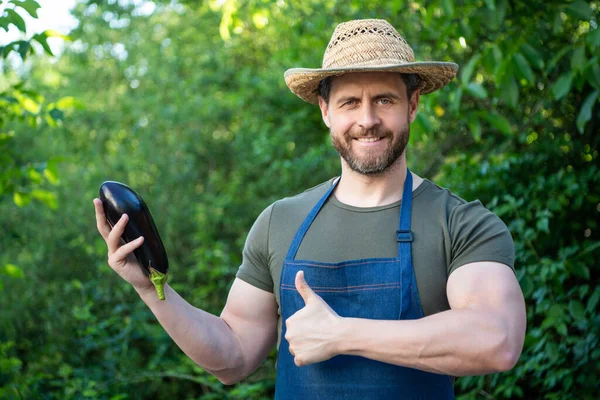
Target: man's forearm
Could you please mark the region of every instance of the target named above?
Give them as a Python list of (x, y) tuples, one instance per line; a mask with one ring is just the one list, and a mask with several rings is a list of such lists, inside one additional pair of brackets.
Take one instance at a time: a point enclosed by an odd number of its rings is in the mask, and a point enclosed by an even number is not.
[(158, 300), (156, 293), (152, 291), (138, 293), (142, 299), (152, 311), (161, 325), (182, 351), (201, 367), (215, 376), (224, 383), (234, 382), (242, 378), (244, 373), (244, 356), (239, 342), (236, 336), (223, 319), (192, 306), (181, 297), (167, 284), (165, 288), (165, 300)]
[(512, 368), (518, 359), (523, 344), (511, 332), (511, 328), (500, 316), (474, 309), (464, 308), (446, 311), (417, 320), (388, 321), (348, 318), (342, 319), (342, 332), (339, 338), (338, 349), (339, 354), (357, 355), (384, 362), (452, 376), (476, 375), (504, 371)]

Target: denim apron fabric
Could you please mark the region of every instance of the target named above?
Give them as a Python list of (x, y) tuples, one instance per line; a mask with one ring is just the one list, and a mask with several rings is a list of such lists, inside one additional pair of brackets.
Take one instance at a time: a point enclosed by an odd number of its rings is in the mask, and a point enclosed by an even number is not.
[(286, 330), (285, 321), (306, 305), (295, 287), (295, 278), (298, 271), (303, 269), (308, 285), (334, 310), (342, 317), (388, 320), (405, 320), (422, 318), (423, 314), (416, 284), (411, 255), (412, 233), (410, 229), (412, 201), (412, 174), (407, 171), (400, 214), (399, 228), (397, 232), (398, 253), (396, 258), (377, 258), (353, 260), (331, 263), (294, 259), (304, 236), (320, 210), (336, 186), (337, 181), (317, 203), (301, 225), (291, 244), (284, 263), (280, 280), (280, 299), (283, 322), (277, 364), (276, 399), (308, 399), (315, 400), (362, 399), (454, 399), (451, 377), (380, 362), (357, 356), (339, 355), (325, 361), (300, 367), (296, 366), (285, 336)]

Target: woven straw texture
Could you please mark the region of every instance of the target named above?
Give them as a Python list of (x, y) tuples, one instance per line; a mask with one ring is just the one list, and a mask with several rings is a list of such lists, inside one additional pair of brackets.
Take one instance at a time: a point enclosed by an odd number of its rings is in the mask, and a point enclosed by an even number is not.
[(328, 45), (323, 58), (322, 69), (294, 68), (287, 70), (284, 75), (286, 83), (292, 92), (307, 102), (318, 104), (317, 90), (319, 82), (326, 77), (352, 72), (378, 71), (387, 72), (416, 73), (421, 77), (419, 88), (422, 94), (427, 94), (439, 89), (449, 83), (456, 75), (458, 68), (458, 64), (447, 62), (414, 62), (413, 50), (395, 29), (385, 20), (368, 19), (345, 22), (337, 26)]

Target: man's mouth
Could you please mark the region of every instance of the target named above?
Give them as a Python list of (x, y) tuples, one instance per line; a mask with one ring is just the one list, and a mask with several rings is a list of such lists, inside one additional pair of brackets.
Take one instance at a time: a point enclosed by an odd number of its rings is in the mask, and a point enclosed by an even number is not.
[(381, 140), (381, 138), (377, 137), (359, 137), (361, 138), (356, 138), (354, 139), (360, 142), (375, 142)]

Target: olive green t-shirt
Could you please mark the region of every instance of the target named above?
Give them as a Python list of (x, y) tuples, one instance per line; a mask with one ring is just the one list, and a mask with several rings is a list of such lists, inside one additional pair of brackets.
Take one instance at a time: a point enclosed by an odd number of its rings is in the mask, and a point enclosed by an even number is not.
[[(477, 201), (468, 202), (426, 179), (413, 192), (411, 227), (413, 233), (412, 258), (421, 303), (425, 316), (450, 309), (445, 289), (448, 276), (459, 267), (472, 262), (491, 261), (503, 263), (514, 270), (514, 247), (511, 235), (503, 221)], [(355, 259), (396, 257), (398, 248), (396, 237), (399, 221), (400, 201), (385, 206), (361, 208), (343, 204), (332, 194), (322, 208), (307, 232), (294, 259), (327, 262), (338, 262)], [(274, 293), (278, 304), (280, 304), (279, 283), (284, 260), (294, 236), (309, 212), (333, 183), (331, 179), (296, 196), (277, 201), (264, 210), (257, 219), (249, 232), (243, 252), (243, 260), (236, 277), (258, 288)]]

